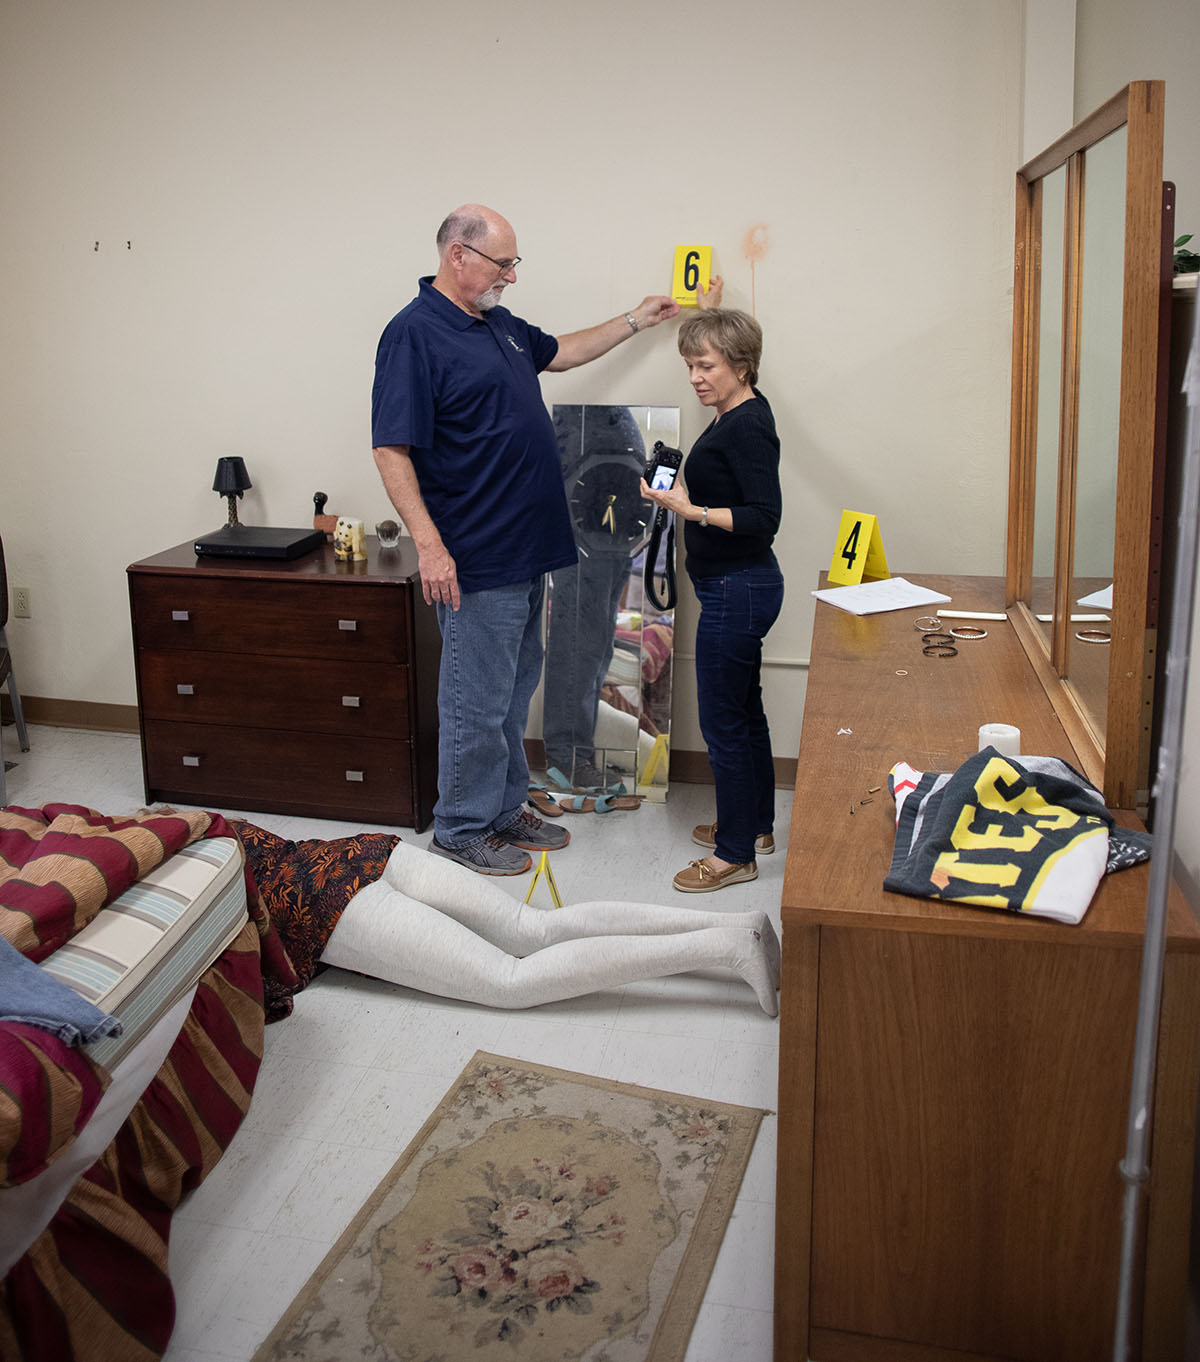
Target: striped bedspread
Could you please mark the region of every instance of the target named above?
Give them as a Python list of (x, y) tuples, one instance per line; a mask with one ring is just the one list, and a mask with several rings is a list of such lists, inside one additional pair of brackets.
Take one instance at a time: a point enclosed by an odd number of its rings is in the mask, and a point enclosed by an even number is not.
[[(246, 867), (249, 922), (200, 979), (193, 1006), (166, 1060), (109, 1147), (75, 1185), (48, 1227), (11, 1269), (0, 1286), (0, 1357), (9, 1362), (138, 1362), (162, 1357), (174, 1323), (174, 1300), (166, 1266), (171, 1212), (218, 1162), (248, 1110), (263, 1050), (264, 1012), (286, 1016), (298, 981)], [(109, 901), (180, 849), (202, 838), (235, 835), (218, 814), (152, 811), (129, 818), (111, 818), (75, 805), (50, 805), (38, 810), (0, 809), (0, 931), (31, 958), (42, 959), (84, 928)], [(56, 1155), (55, 1141), (72, 1140), (103, 1091), (108, 1076), (78, 1051), (38, 1049), (36, 1080), (46, 1105), (34, 1113), (31, 1089), (0, 1071), (0, 1183), (10, 1185)], [(22, 1054), (31, 1028), (22, 1028)]]

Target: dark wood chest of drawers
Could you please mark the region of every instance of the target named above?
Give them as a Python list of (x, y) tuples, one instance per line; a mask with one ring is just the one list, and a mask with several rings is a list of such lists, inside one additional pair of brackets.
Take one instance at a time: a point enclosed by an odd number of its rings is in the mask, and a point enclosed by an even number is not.
[(440, 639), (434, 610), (423, 601), (412, 541), (385, 551), (369, 536), (366, 563), (335, 562), (331, 544), (293, 561), (197, 558), (190, 542), (131, 565), (128, 570), (146, 798), (234, 810), (243, 809), (426, 828), (436, 799), (437, 691)]

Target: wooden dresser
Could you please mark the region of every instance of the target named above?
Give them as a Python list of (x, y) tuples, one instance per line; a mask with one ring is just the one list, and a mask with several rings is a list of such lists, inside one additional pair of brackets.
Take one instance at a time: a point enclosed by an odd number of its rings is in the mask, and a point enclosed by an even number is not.
[(335, 562), (331, 544), (293, 561), (196, 558), (191, 541), (131, 565), (128, 570), (146, 798), (154, 800), (426, 828), (436, 799), (437, 691), (440, 639), (434, 610), (424, 603), (411, 540), (390, 551), (368, 536), (366, 563)]
[[(885, 776), (898, 760), (923, 770), (952, 771), (976, 750), (980, 723), (1007, 722), (1022, 729), (1022, 751), (1077, 761), (1008, 621), (987, 622), (987, 639), (959, 643), (957, 658), (924, 657), (913, 609), (859, 618), (818, 604), (784, 884), (775, 1308), (776, 1362), (987, 1362), (1092, 1362), (1112, 1355), (1124, 1186), (1118, 1171), (1124, 1152), (1148, 870), (1146, 864), (1106, 877), (1080, 926), (888, 893), (882, 889), (894, 842), (894, 811)], [(1144, 1280), (1143, 1362), (1182, 1357), (1200, 1030), (1200, 929), (1178, 893), (1171, 902), (1155, 1104)], [(1000, 579), (919, 577), (953, 596), (953, 609), (1003, 610)]]

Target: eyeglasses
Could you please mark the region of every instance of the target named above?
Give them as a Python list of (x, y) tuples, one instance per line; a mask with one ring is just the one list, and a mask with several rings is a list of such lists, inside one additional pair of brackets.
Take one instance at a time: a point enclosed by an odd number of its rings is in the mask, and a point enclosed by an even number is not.
[(502, 274), (510, 271), (520, 264), (522, 258), (518, 256), (505, 260), (498, 260), (470, 245), (464, 242), (458, 242), (462, 246), (492, 263)]

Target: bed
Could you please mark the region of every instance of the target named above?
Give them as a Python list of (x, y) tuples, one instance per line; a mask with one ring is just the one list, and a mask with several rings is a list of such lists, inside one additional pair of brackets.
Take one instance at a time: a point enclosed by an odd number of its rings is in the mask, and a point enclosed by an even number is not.
[(136, 1362), (162, 1357), (174, 1324), (174, 1298), (166, 1269), (171, 1213), (217, 1164), (248, 1110), (263, 1052), (264, 1023), (287, 1015), (301, 980), (267, 911), (235, 830), (217, 814), (158, 809), (116, 819), (76, 805), (0, 809), (0, 934), (23, 955), (121, 1023), (121, 1031), (82, 1047), (20, 1020), (0, 1020), (0, 1351), (6, 1362)]

